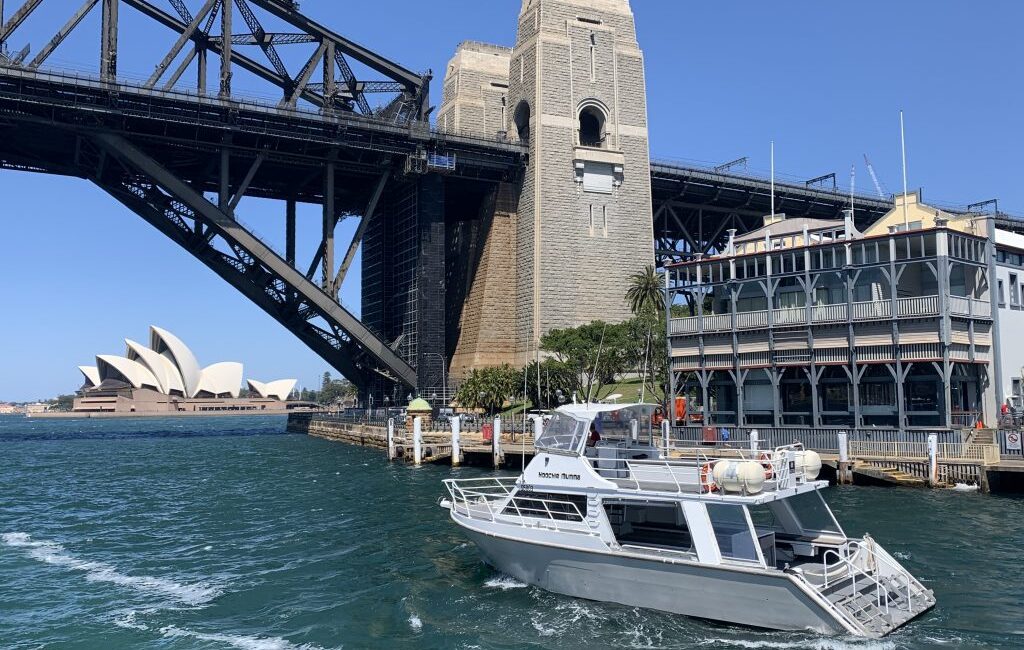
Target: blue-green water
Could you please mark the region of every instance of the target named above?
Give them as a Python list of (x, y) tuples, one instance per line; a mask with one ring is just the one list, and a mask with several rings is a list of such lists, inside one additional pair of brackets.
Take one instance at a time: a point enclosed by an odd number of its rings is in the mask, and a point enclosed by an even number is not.
[[(487, 568), (435, 504), (448, 467), (389, 465), (377, 451), (283, 433), (284, 418), (235, 417), (205, 419), (53, 421), (0, 418), (0, 648), (236, 648), (262, 650), (301, 648), (693, 648), (707, 646), (745, 648), (841, 648), (1024, 647), (1024, 499), (922, 490), (851, 487), (829, 489), (828, 497), (849, 532), (869, 531), (937, 592), (938, 608), (881, 642), (748, 630), (654, 612), (563, 597), (520, 584)], [(467, 467), (459, 475), (483, 474)]]

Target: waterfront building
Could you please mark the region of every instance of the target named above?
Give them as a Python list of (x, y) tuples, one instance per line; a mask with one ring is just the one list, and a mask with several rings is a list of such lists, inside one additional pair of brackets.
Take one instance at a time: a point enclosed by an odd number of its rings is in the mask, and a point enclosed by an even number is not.
[(103, 354), (96, 355), (96, 366), (78, 366), (85, 380), (71, 410), (76, 413), (108, 413), (115, 414), (285, 410), (297, 380), (287, 379), (265, 382), (248, 379), (249, 396), (242, 398), (243, 364), (236, 362), (219, 362), (202, 368), (194, 354), (183, 341), (167, 330), (151, 325), (149, 346), (125, 338), (126, 352), (124, 356)]
[(0, 403), (0, 415), (8, 415), (21, 413), (22, 411), (19, 407), (13, 404), (7, 403)]
[[(768, 427), (815, 427), (949, 430), (983, 424), (994, 427), (1001, 402), (1021, 389), (1022, 345), (1012, 341), (1012, 329), (1024, 323), (1024, 237), (997, 229), (991, 215), (949, 212), (921, 203), (919, 193), (896, 196), (893, 209), (861, 233), (854, 228), (851, 213), (841, 222), (767, 216), (762, 228), (737, 237), (733, 232), (723, 252), (668, 267), (666, 282), (669, 301), (690, 314), (670, 320), (671, 384), (675, 394), (688, 400), (688, 423)], [(992, 277), (998, 278), (996, 304), (992, 304)]]

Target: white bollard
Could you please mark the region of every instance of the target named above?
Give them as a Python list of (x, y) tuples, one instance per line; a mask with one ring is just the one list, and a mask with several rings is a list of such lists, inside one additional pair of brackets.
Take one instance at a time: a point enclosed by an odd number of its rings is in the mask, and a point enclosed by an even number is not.
[(839, 432), (837, 435), (838, 457), (838, 483), (843, 484), (850, 483), (849, 454), (849, 447), (848, 434), (845, 432)]
[(631, 439), (633, 444), (638, 444), (638, 428), (639, 424), (638, 420), (634, 418), (630, 422)]
[(663, 456), (667, 458), (670, 444), (670, 436), (671, 426), (668, 420), (666, 419), (661, 422), (662, 436)]
[(495, 417), (493, 426), (492, 447), (493, 466), (499, 469), (501, 462), (501, 421), (500, 417)]
[(533, 431), (534, 441), (541, 437), (543, 433), (543, 418), (539, 415), (533, 419)]
[(388, 460), (394, 460), (396, 456), (396, 451), (394, 438), (395, 428), (395, 423), (394, 418), (389, 418), (387, 422), (387, 452)]
[(928, 469), (929, 485), (935, 487), (938, 483), (938, 474), (937, 463), (938, 445), (936, 433), (930, 433), (927, 440), (928, 448), (929, 470)]
[(461, 427), (459, 416), (456, 415), (451, 418), (451, 430), (452, 436), (451, 440), (452, 448), (452, 467), (459, 466), (461, 462), (460, 435)]
[(422, 428), (421, 417), (418, 416), (413, 419), (413, 434), (414, 456), (414, 465), (419, 466), (422, 461)]
[(756, 453), (759, 449), (759, 433), (757, 429), (752, 429), (749, 433), (749, 448), (751, 452)]

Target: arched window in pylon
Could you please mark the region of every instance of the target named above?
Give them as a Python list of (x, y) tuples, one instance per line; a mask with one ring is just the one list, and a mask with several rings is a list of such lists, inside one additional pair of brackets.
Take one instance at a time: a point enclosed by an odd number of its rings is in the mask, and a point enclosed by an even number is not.
[(518, 139), (523, 143), (528, 144), (530, 139), (530, 129), (531, 111), (529, 103), (523, 99), (517, 105), (513, 115), (513, 120)]
[(578, 144), (586, 147), (605, 148), (607, 140), (606, 124), (607, 120), (607, 111), (603, 104), (595, 100), (586, 100), (580, 104), (578, 111)]

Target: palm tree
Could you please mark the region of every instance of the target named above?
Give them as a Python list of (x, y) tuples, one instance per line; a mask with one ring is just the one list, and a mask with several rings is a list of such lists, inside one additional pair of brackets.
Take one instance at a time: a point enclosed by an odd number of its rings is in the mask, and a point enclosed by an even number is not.
[(633, 274), (629, 279), (630, 285), (625, 296), (633, 313), (638, 315), (642, 313), (651, 313), (660, 314), (664, 309), (664, 301), (661, 275), (655, 269), (653, 265), (648, 265), (644, 269)]

